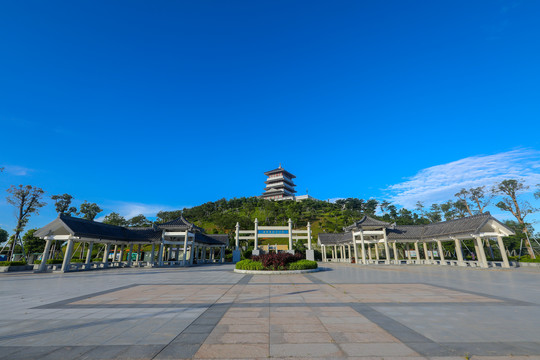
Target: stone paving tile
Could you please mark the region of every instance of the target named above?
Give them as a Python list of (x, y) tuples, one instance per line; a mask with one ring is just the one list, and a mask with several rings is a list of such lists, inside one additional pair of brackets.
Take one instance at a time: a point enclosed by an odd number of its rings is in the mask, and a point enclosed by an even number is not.
[(251, 359), (259, 357), (267, 357), (271, 354), (269, 354), (268, 344), (205, 344), (200, 347), (199, 351), (195, 354), (194, 358), (203, 359), (239, 358), (246, 359)]
[(330, 343), (301, 343), (299, 344), (270, 344), (270, 355), (273, 357), (307, 357), (311, 358), (330, 357), (342, 357), (344, 354), (336, 344)]
[(341, 343), (340, 346), (345, 352), (349, 356), (379, 356), (383, 357), (390, 356), (419, 356), (419, 354), (414, 351), (403, 344), (397, 343)]

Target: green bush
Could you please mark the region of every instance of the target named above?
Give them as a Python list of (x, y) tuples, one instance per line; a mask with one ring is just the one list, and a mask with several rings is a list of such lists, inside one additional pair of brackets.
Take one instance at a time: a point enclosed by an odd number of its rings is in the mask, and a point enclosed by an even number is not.
[(1, 261), (0, 264), (0, 266), (22, 266), (28, 264), (24, 261)]
[(312, 269), (316, 269), (318, 266), (317, 262), (303, 259), (289, 264), (289, 270), (301, 270)]
[(33, 264), (41, 264), (42, 261), (40, 260), (34, 260)]
[(524, 255), (526, 256), (521, 256), (521, 258), (517, 257), (509, 257), (509, 260), (517, 261), (522, 262), (539, 263), (540, 263), (540, 258), (535, 259), (531, 259), (529, 255)]
[(245, 259), (236, 263), (236, 269), (243, 270), (264, 270), (264, 267), (261, 262), (259, 262), (253, 261), (249, 259)]
[(62, 264), (63, 262), (63, 260), (61, 259), (50, 259), (45, 263), (50, 264)]

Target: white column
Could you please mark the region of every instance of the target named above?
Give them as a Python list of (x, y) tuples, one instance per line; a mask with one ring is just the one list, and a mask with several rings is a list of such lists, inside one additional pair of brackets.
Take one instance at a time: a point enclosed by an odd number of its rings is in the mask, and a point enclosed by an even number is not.
[(238, 221), (236, 224), (235, 239), (235, 250), (239, 250), (239, 230), (240, 226)]
[(428, 261), (429, 259), (428, 252), (427, 243), (424, 241), (423, 243), (424, 255), (425, 260)]
[(254, 222), (254, 232), (255, 230), (254, 239), (254, 250), (258, 250), (258, 219), (256, 218)]
[(321, 245), (322, 259), (323, 262), (327, 262), (326, 246), (325, 245)]
[(475, 237), (477, 250), (478, 250), (478, 259), (480, 263), (483, 268), (488, 268), (488, 265), (482, 241), (483, 240), (479, 237)]
[(52, 240), (46, 240), (46, 243), (44, 251), (42, 257), (41, 263), (38, 269), (39, 272), (43, 272), (46, 271), (47, 267), (47, 264), (46, 264), (49, 258), (49, 255), (52, 243)]
[(92, 262), (92, 258), (93, 242), (89, 242), (88, 248), (87, 251), (86, 260), (85, 262), (87, 265), (91, 263)]
[(352, 261), (352, 257), (351, 248), (350, 244), (347, 244), (348, 261), (350, 264)]
[(187, 246), (189, 234), (189, 233), (186, 229), (185, 235), (183, 249), (183, 257), (182, 261), (183, 261), (182, 265), (184, 266), (188, 265), (186, 264), (187, 256)]
[(502, 257), (503, 263), (503, 267), (508, 268), (510, 267), (503, 240), (501, 235), (498, 235), (497, 238), (499, 249)]
[(376, 257), (376, 260), (380, 260), (379, 248), (378, 243), (375, 243), (374, 245)]
[(158, 254), (158, 266), (163, 266), (164, 247), (165, 246), (163, 242), (163, 237), (162, 239), (162, 243), (161, 241), (160, 246)]
[(117, 244), (115, 244), (113, 252), (113, 262), (117, 261), (117, 257), (116, 259), (117, 253)]
[(312, 238), (311, 227), (310, 222), (308, 222), (307, 227), (308, 243), (308, 250), (311, 250), (312, 248), (312, 243), (311, 245)]
[(454, 239), (455, 243), (455, 248), (456, 254), (458, 261), (458, 265), (463, 266), (464, 264), (463, 254), (462, 249), (461, 242), (458, 238)]
[(289, 217), (288, 222), (289, 244), (289, 250), (293, 250), (293, 242), (292, 225), (292, 221)]
[(120, 248), (120, 252), (119, 261), (123, 261), (124, 253), (125, 245), (122, 244)]
[(152, 243), (151, 253), (149, 261), (149, 263), (152, 267), (153, 266), (155, 261), (155, 243)]
[(360, 242), (361, 250), (362, 264), (366, 265), (366, 258), (365, 243), (363, 233), (362, 231), (360, 234), (361, 239), (360, 237)]
[(337, 251), (337, 245), (334, 245), (334, 251), (333, 258), (332, 260), (337, 262), (338, 258)]
[(110, 250), (110, 246), (112, 246), (108, 243), (107, 243), (104, 250), (104, 254), (103, 259), (104, 267), (107, 267), (108, 265), (108, 257)]
[(352, 231), (352, 235), (353, 241), (354, 252), (355, 264), (358, 264), (359, 259), (358, 256), (358, 252), (356, 240), (356, 235), (355, 237), (354, 231)]
[(409, 243), (406, 243), (407, 259), (410, 260), (411, 260), (411, 256), (410, 251)]
[(225, 261), (225, 246), (222, 246), (220, 250), (220, 263), (224, 263)]
[(63, 261), (61, 269), (62, 272), (66, 272), (69, 271), (70, 263), (73, 251), (74, 243), (74, 242), (71, 238), (67, 243), (66, 250)]
[(180, 248), (179, 244), (176, 244), (175, 260), (178, 264), (179, 261), (179, 258)]
[(130, 244), (128, 256), (127, 262), (127, 266), (131, 266), (132, 265), (132, 261), (133, 247), (135, 245), (131, 244)]
[(194, 253), (195, 247), (194, 242), (195, 242), (193, 237), (192, 242), (190, 249), (190, 257), (189, 264), (192, 265), (193, 265), (194, 259)]
[(415, 260), (419, 261), (420, 259), (420, 255), (418, 241), (415, 241), (415, 247), (416, 257), (417, 259)]
[(446, 265), (443, 249), (442, 242), (439, 240), (437, 240), (438, 249), (439, 253), (440, 261), (441, 261), (441, 265)]
[[(369, 260), (372, 260), (372, 253), (371, 246), (369, 243), (367, 246), (368, 256)], [(361, 236), (362, 243), (363, 242), (364, 242), (363, 236), (363, 232)]]
[(139, 262), (141, 261), (142, 245), (140, 244), (138, 244), (137, 260)]
[(393, 245), (394, 259), (396, 264), (400, 263), (399, 262), (399, 258), (397, 248), (396, 242), (394, 242)]
[(389, 249), (387, 236), (386, 235), (386, 231), (387, 230), (383, 229), (383, 233), (384, 243), (385, 248), (386, 260), (385, 262), (388, 264), (391, 262)]
[(202, 253), (202, 257), (203, 263), (206, 263), (207, 261), (207, 247), (205, 246), (204, 245)]

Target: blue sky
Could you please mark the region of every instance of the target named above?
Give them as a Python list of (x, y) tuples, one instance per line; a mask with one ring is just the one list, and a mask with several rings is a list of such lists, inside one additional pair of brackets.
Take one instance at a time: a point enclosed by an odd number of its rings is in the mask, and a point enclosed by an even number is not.
[[(222, 198), (261, 195), (265, 172), (280, 164), (296, 175), (299, 194), (308, 193), (320, 199), (351, 197), (389, 199), (406, 207), (420, 199), (428, 203), (449, 199), (457, 187), (492, 183), (511, 174), (533, 184), (540, 182), (540, 85), (540, 1), (271, 1), (22, 1), (2, 3), (0, 14), (0, 119), (0, 165), (7, 169), (0, 177), (0, 190), (12, 184), (28, 184), (43, 187), (49, 195), (66, 192), (75, 196), (77, 204), (85, 200), (99, 203), (107, 212), (118, 211), (127, 216), (140, 212), (150, 216), (161, 209), (183, 208)], [(1, 196), (0, 201), (0, 227), (12, 230), (14, 223), (13, 211)], [(51, 204), (29, 226), (42, 226), (56, 216)]]

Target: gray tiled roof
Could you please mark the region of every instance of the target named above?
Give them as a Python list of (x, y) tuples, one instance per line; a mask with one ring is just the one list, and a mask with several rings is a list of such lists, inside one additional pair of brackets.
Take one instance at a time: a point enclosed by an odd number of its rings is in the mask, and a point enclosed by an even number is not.
[(352, 242), (352, 235), (351, 231), (346, 233), (320, 233), (318, 234), (319, 242), (323, 245), (337, 245), (345, 243)]
[(43, 237), (47, 235), (49, 231), (59, 223), (65, 225), (69, 231), (73, 236), (97, 239), (124, 241), (152, 241), (160, 238), (161, 233), (157, 233), (153, 228), (135, 228), (133, 229), (84, 219), (60, 214), (56, 220), (44, 227), (38, 230), (34, 235), (38, 237)]
[(392, 224), (379, 220), (373, 218), (366, 215), (362, 218), (362, 219), (358, 221), (351, 225), (344, 228), (345, 231), (350, 231), (354, 229), (359, 229), (365, 227), (380, 227), (387, 228), (392, 226)]
[(186, 220), (183, 216), (180, 216), (180, 217), (171, 221), (159, 224), (156, 224), (159, 229), (166, 229), (168, 230), (173, 229), (177, 229), (181, 231), (189, 230), (192, 231), (197, 232), (201, 232), (204, 230), (203, 229)]
[(439, 237), (443, 237), (454, 236), (460, 234), (478, 234), (489, 220), (495, 221), (507, 229), (507, 227), (496, 219), (488, 212), (485, 213), (464, 218), (451, 220), (442, 222), (424, 225), (396, 226), (395, 229), (388, 229), (387, 231), (388, 239), (394, 239), (398, 240), (402, 239), (423, 240), (427, 240)]
[(227, 234), (211, 234), (195, 233), (195, 241), (199, 243), (207, 244), (208, 245), (228, 245), (229, 237)]

